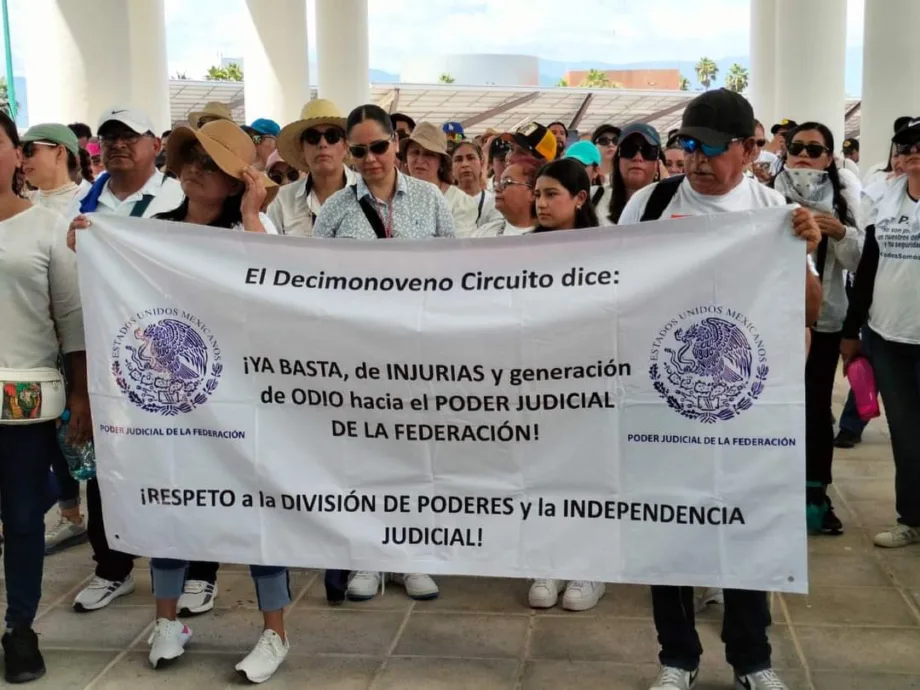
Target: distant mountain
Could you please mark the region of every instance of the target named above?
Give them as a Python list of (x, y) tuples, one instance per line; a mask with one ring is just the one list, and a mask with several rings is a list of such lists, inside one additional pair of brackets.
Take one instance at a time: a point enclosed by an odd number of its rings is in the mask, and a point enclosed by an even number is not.
[(369, 71), (370, 78), (370, 82), (374, 84), (393, 83), (400, 83), (400, 75), (391, 73), (381, 70), (371, 68)]

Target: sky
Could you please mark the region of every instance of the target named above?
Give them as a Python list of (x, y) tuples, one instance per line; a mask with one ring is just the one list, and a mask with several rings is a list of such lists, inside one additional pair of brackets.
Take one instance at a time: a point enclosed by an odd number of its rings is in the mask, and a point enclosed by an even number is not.
[[(748, 55), (749, 47), (749, 0), (580, 0), (570, 5), (578, 11), (565, 11), (568, 3), (558, 0), (369, 0), (370, 67), (398, 74), (407, 60), (426, 55), (464, 53), (518, 53), (567, 62), (594, 61), (610, 63), (625, 63), (655, 60), (696, 60), (703, 55), (713, 58)], [(165, 0), (170, 76), (182, 71), (191, 79), (201, 79), (209, 66), (220, 62), (221, 57), (242, 57), (245, 48), (246, 0)], [(25, 43), (30, 33), (16, 29), (35, 21), (28, 8), (34, 0), (9, 0), (15, 71), (28, 77)], [(848, 0), (848, 46), (862, 45), (863, 0)], [(315, 45), (314, 0), (307, 0), (311, 47)]]

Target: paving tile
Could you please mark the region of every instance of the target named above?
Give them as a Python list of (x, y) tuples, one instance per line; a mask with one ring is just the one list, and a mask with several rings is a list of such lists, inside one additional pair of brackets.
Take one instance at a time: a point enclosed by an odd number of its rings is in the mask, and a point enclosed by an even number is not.
[[(407, 597), (403, 588), (396, 585), (387, 584), (385, 594), (379, 594), (371, 600), (360, 602), (347, 601), (333, 608), (341, 608), (368, 611), (406, 611), (413, 602)], [(329, 609), (331, 605), (327, 602), (323, 578), (320, 574), (310, 585), (305, 595), (298, 603), (298, 607)], [(438, 582), (442, 582), (439, 577)]]
[(441, 592), (439, 598), (430, 602), (420, 602), (415, 609), (419, 611), (449, 611), (526, 614), (530, 612), (527, 597), (531, 580), (522, 579), (466, 577), (439, 577), (437, 581)]
[[(83, 688), (96, 676), (117, 656), (117, 652), (80, 651), (47, 649), (43, 646), (42, 651), (47, 671), (46, 675), (41, 679), (27, 684), (28, 690), (59, 690), (63, 688)], [(0, 687), (14, 687), (1, 680)]]
[(399, 612), (367, 611), (352, 611), (345, 609), (320, 610), (296, 609), (286, 623), (292, 646), (292, 654), (353, 654), (367, 656), (381, 656), (386, 654), (406, 614)]
[(907, 607), (901, 594), (894, 588), (836, 587), (823, 587), (813, 589), (809, 595), (783, 594), (793, 625), (837, 624), (858, 625), (907, 626), (917, 625), (917, 621)]
[(154, 670), (150, 667), (146, 652), (133, 652), (127, 655), (101, 677), (93, 686), (93, 690), (125, 690), (129, 688), (137, 690), (208, 690), (224, 688), (237, 677), (233, 667), (239, 660), (235, 656), (226, 654), (196, 654), (188, 651), (179, 659), (165, 667)]
[(822, 670), (831, 671), (851, 670), (870, 673), (875, 672), (920, 674), (920, 630), (887, 628), (871, 628), (851, 626), (843, 627), (818, 627), (796, 626), (796, 633), (810, 668), (813, 672)]
[(898, 585), (916, 589), (920, 589), (920, 549), (902, 549), (896, 554), (886, 552), (881, 555), (882, 567), (892, 573)]
[(812, 590), (827, 586), (852, 586), (883, 587), (892, 585), (891, 577), (885, 571), (882, 566), (872, 554), (865, 554), (861, 556), (854, 553), (840, 554), (817, 553), (810, 556), (808, 565), (809, 573), (809, 585)]
[(894, 495), (894, 484), (892, 480), (886, 477), (856, 479), (842, 478), (836, 479), (834, 483), (835, 488), (848, 500), (857, 501), (893, 501)]
[(36, 622), (36, 630), (41, 636), (42, 647), (53, 648), (106, 650), (111, 649), (125, 649), (143, 630), (154, 622), (154, 610), (145, 608), (120, 608), (109, 607), (88, 613), (77, 613), (69, 608), (54, 608)]
[(816, 690), (920, 690), (920, 675), (913, 674), (903, 675), (880, 673), (865, 674), (861, 673), (822, 672), (813, 673), (813, 683)]
[[(576, 687), (580, 690), (634, 690), (647, 687), (655, 677), (658, 670), (657, 664), (631, 665), (598, 661), (553, 660), (533, 660), (527, 662), (522, 685), (523, 690), (555, 690)], [(706, 687), (699, 683), (695, 688), (699, 690)]]
[(890, 480), (893, 487), (894, 465), (890, 458), (876, 459), (868, 457), (857, 450), (850, 451), (843, 455), (839, 449), (835, 449), (833, 464), (833, 473), (836, 480), (857, 480), (865, 478), (877, 478)]
[(387, 666), (374, 686), (375, 690), (511, 690), (515, 687), (519, 661), (511, 659), (462, 659), (427, 657), (393, 657), (388, 661)]
[[(704, 652), (701, 663), (701, 667), (708, 678), (722, 670), (728, 668), (725, 659), (724, 646), (721, 640), (721, 624), (697, 623), (697, 629)], [(770, 627), (768, 634), (772, 650), (772, 664), (778, 670), (797, 670), (803, 668), (788, 627), (782, 624), (775, 624)], [(726, 677), (731, 680), (730, 672)]]
[(586, 618), (573, 615), (561, 617), (536, 617), (531, 643), (530, 659), (582, 660), (627, 663), (653, 663), (657, 661), (658, 646), (654, 625), (647, 621), (598, 617)]
[[(327, 656), (303, 656), (291, 654), (272, 678), (268, 686), (273, 690), (367, 690), (383, 658), (357, 656), (353, 657)], [(234, 688), (254, 687), (245, 679), (236, 675), (229, 685)]]
[(833, 554), (844, 555), (857, 553), (862, 557), (875, 548), (867, 538), (863, 529), (857, 524), (844, 525), (844, 534), (837, 536), (814, 535), (808, 537), (807, 543), (809, 555), (814, 554)]
[(870, 531), (870, 537), (882, 529), (892, 526), (898, 518), (893, 497), (891, 500), (851, 500), (849, 504), (860, 525)]
[[(215, 607), (222, 608), (244, 608), (258, 610), (258, 602), (253, 581), (249, 572), (225, 571), (222, 566), (218, 573), (218, 595), (215, 601)], [(296, 599), (300, 592), (316, 577), (311, 573), (291, 570), (289, 574), (292, 598)]]
[(448, 613), (413, 613), (394, 651), (394, 655), (423, 656), (449, 656), (488, 658), (496, 657), (517, 658), (521, 656), (530, 619), (528, 615), (512, 616)]

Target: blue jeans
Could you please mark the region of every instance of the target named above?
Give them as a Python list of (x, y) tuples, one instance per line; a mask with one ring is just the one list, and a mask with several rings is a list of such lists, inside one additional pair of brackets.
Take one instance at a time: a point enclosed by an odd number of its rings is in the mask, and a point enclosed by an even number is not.
[(895, 482), (896, 508), (898, 515), (898, 522), (913, 527), (920, 527), (920, 348), (920, 346), (888, 341), (870, 329), (868, 334), (873, 354), (873, 366), (877, 383), (885, 408), (890, 433), (896, 473)]
[[(286, 567), (272, 566), (250, 565), (250, 572), (255, 585), (259, 609), (266, 612), (282, 610), (292, 602), (290, 590), (288, 571)], [(159, 558), (153, 558), (150, 562), (154, 595), (156, 599), (176, 599), (181, 596), (186, 578), (188, 562), (183, 560)]]
[(0, 510), (5, 538), (4, 563), (7, 597), (6, 627), (32, 627), (41, 596), (44, 552), (44, 517), (49, 500), (49, 470), (54, 454), (58, 453), (55, 425), (53, 421), (27, 425), (0, 425)]
[[(863, 421), (859, 415), (856, 407), (855, 400), (852, 390), (850, 390), (840, 419), (840, 428), (849, 432), (858, 438), (861, 438), (863, 431), (869, 422)], [(867, 336), (868, 328), (864, 326), (861, 332), (862, 352), (872, 361), (871, 350), (871, 341)]]

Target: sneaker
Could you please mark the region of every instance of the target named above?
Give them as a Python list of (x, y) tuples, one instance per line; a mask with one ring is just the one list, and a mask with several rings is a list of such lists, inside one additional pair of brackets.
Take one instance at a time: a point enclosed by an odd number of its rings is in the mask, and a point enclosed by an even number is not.
[(200, 580), (187, 580), (184, 585), (183, 592), (178, 601), (178, 608), (179, 616), (186, 617), (203, 614), (213, 609), (218, 590), (217, 583)]
[(715, 605), (724, 606), (724, 594), (722, 589), (718, 588), (707, 588), (695, 597), (695, 613), (701, 613), (711, 605)]
[(567, 586), (563, 598), (563, 609), (571, 611), (584, 611), (592, 609), (596, 605), (605, 592), (605, 584), (600, 582), (586, 581), (570, 581)]
[(236, 665), (235, 669), (239, 674), (250, 682), (255, 684), (262, 683), (270, 679), (277, 670), (288, 654), (290, 647), (288, 639), (283, 640), (274, 630), (264, 630), (254, 649), (241, 662)]
[(136, 584), (132, 574), (125, 579), (121, 581), (112, 581), (96, 576), (91, 581), (76, 597), (73, 604), (73, 609), (78, 612), (86, 612), (100, 609), (106, 607), (116, 599), (134, 592)]
[(438, 586), (432, 578), (426, 574), (392, 574), (390, 578), (391, 581), (404, 586), (407, 594), (411, 598), (415, 600), (431, 600), (439, 597), (439, 590)]
[(81, 518), (78, 522), (74, 522), (62, 515), (57, 524), (45, 534), (45, 555), (51, 555), (88, 541), (88, 533), (85, 524), (85, 519)]
[(164, 618), (159, 618), (148, 640), (151, 646), (148, 659), (154, 669), (158, 668), (162, 662), (168, 662), (176, 659), (184, 653), (184, 647), (192, 635), (191, 629), (179, 620), (170, 621)]
[(878, 534), (874, 537), (874, 542), (876, 546), (887, 548), (900, 548), (911, 544), (920, 540), (920, 530), (900, 523), (891, 528)]
[(834, 447), (842, 449), (852, 449), (858, 444), (862, 442), (862, 438), (845, 429), (841, 428), (833, 442)]
[(649, 690), (691, 690), (694, 686), (697, 680), (699, 674), (699, 670), (689, 671), (674, 667), (662, 666), (656, 679)]
[(735, 675), (735, 690), (790, 690), (787, 686), (771, 668), (761, 671), (743, 676)]
[(381, 585), (381, 573), (369, 571), (360, 571), (355, 573), (349, 581), (346, 595), (349, 600), (356, 601), (364, 601), (369, 600), (375, 597)]
[(836, 515), (831, 501), (829, 497), (825, 497), (826, 509), (822, 520), (821, 533), (830, 536), (838, 536), (843, 534), (843, 526), (841, 521)]
[(45, 675), (46, 669), (43, 658), (39, 649), (37, 634), (29, 627), (19, 627), (3, 635), (2, 642), (5, 658), (5, 679), (8, 683), (15, 684), (33, 681)]
[(529, 592), (528, 599), (530, 607), (541, 609), (551, 608), (555, 606), (558, 600), (560, 591), (564, 589), (565, 585), (565, 580), (547, 579), (536, 579), (531, 586)]

